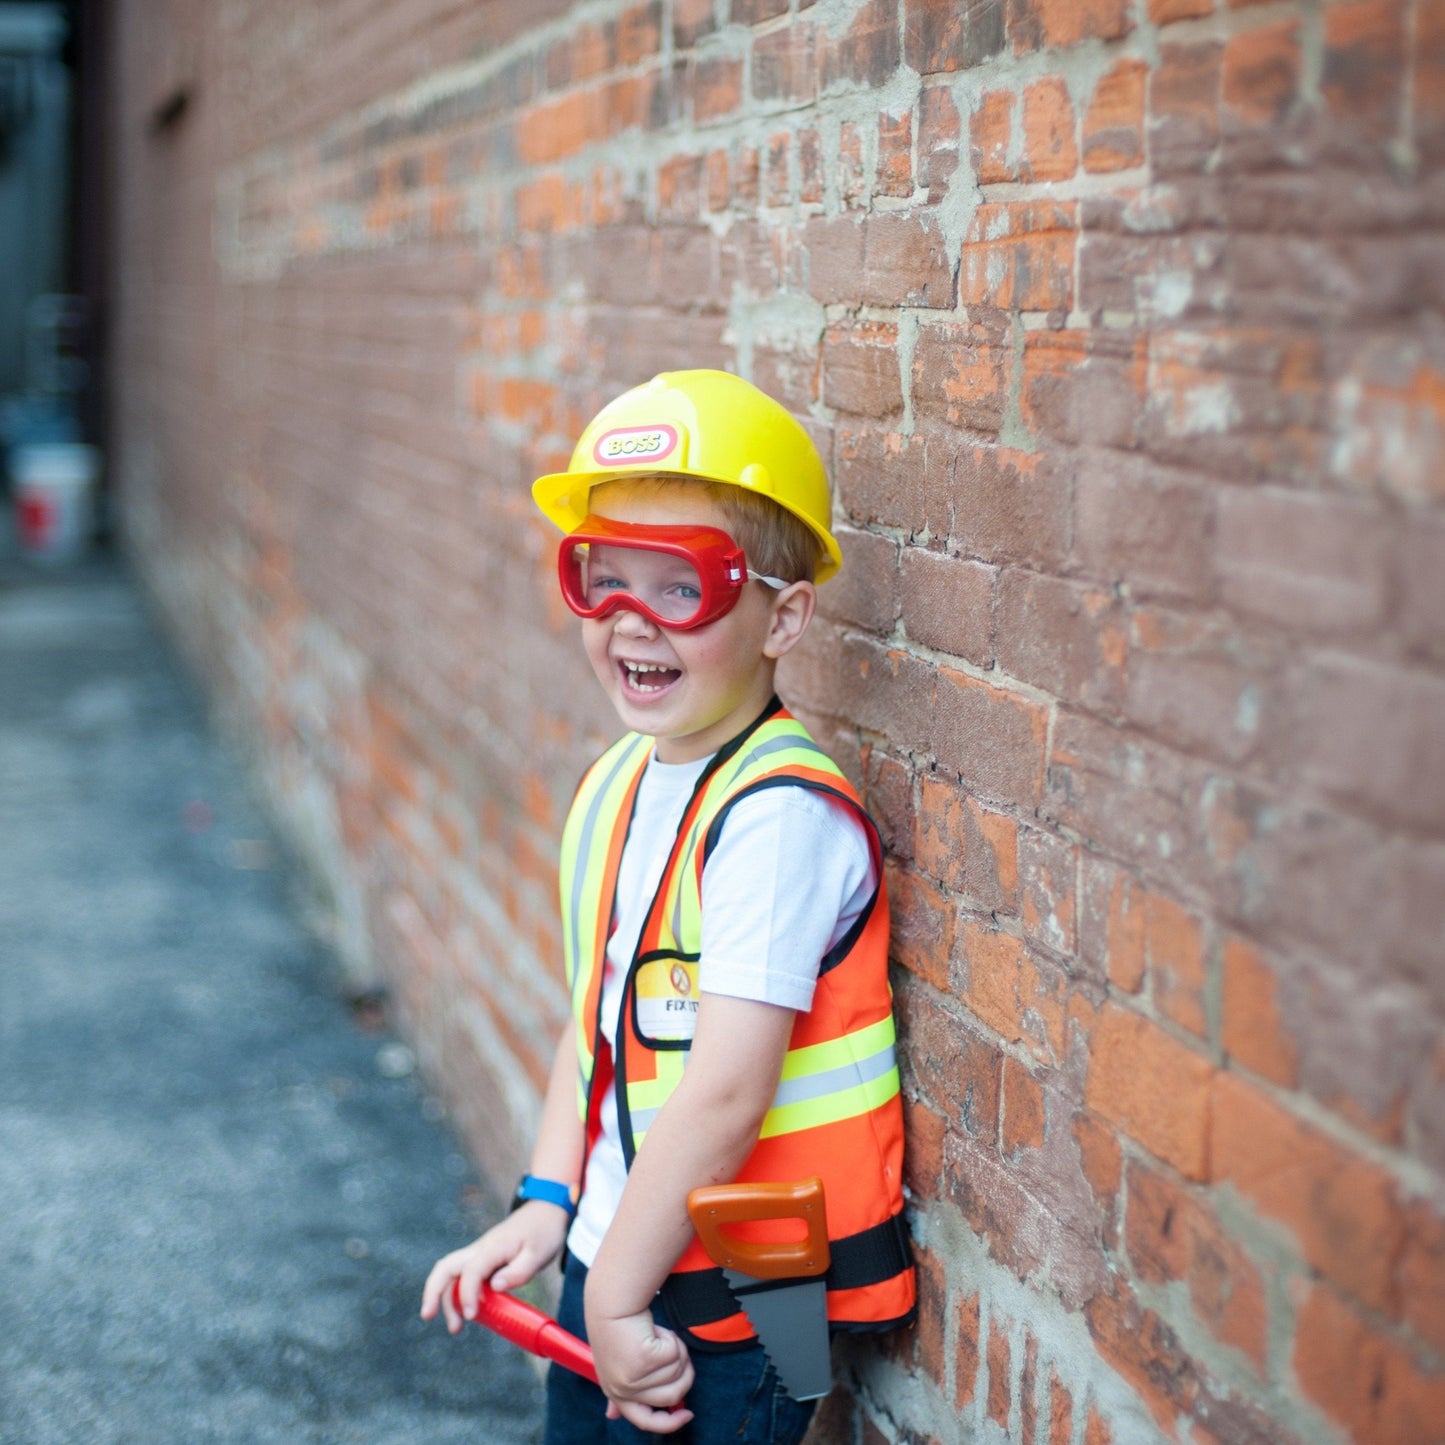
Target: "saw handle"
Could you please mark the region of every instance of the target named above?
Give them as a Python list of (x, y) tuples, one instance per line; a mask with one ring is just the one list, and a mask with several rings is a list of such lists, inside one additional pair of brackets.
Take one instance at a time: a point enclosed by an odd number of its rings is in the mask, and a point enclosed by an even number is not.
[[(816, 1177), (795, 1183), (735, 1183), (697, 1188), (688, 1193), (688, 1212), (706, 1252), (714, 1264), (761, 1279), (805, 1278), (825, 1273), (830, 1261), (822, 1180)], [(797, 1219), (806, 1225), (806, 1237), (793, 1241), (761, 1242), (740, 1238), (726, 1226), (762, 1220)]]
[[(489, 1328), (513, 1344), (532, 1353), (551, 1360), (595, 1383), (598, 1379), (590, 1347), (564, 1329), (541, 1310), (507, 1293), (495, 1291), (483, 1282), (479, 1295), (476, 1322)], [(454, 1298), (460, 1313), (459, 1280), (453, 1286)]]

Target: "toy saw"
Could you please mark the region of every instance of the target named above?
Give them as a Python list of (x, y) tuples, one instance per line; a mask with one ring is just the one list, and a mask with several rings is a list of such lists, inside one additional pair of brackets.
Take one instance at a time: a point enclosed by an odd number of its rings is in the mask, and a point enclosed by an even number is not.
[[(721, 1268), (739, 1308), (744, 1312), (788, 1394), (799, 1402), (824, 1397), (832, 1385), (824, 1276), (830, 1261), (822, 1180), (814, 1178), (798, 1183), (737, 1183), (693, 1189), (688, 1196), (689, 1216), (710, 1259)], [(803, 1238), (767, 1243), (740, 1235), (734, 1227), (763, 1221), (798, 1220), (805, 1226)]]

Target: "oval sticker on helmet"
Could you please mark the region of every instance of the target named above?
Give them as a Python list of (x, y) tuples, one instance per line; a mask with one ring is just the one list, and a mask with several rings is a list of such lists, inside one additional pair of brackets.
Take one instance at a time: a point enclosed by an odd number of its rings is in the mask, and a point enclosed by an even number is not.
[(671, 425), (660, 424), (655, 426), (617, 428), (607, 431), (596, 440), (593, 451), (595, 461), (600, 467), (627, 466), (658, 461), (671, 454), (678, 444), (678, 434)]

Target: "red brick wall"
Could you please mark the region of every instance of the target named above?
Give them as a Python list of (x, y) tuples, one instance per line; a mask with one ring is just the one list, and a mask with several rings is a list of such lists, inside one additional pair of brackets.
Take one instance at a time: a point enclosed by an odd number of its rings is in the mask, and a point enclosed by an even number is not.
[[(1445, 960), (1445, 12), (1427, 0), (997, 0), (678, 0), (463, 4), (453, 0), (172, 3), (167, 24), (129, 0), (117, 24), (117, 470), (131, 547), (235, 730), (250, 740), (279, 815), (331, 887), (339, 946), (359, 975), (386, 979), (408, 1031), (485, 1163), (505, 1179), (521, 1163), (562, 1001), (553, 895), (558, 827), (578, 771), (614, 730), (548, 582), (551, 538), (525, 491), (609, 395), (669, 365), (737, 368), (790, 404), (830, 458), (846, 568), (782, 688), (864, 789), (887, 837), (923, 1309), (918, 1327), (882, 1348), (844, 1349), (819, 1441), (1416, 1443), (1445, 1438)], [(181, 75), (191, 102), (169, 127), (155, 117)]]

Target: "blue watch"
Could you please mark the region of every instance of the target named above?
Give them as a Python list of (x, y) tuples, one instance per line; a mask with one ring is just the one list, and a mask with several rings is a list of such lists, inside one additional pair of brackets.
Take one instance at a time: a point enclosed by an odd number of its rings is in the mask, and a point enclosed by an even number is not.
[(530, 1200), (540, 1200), (557, 1206), (565, 1210), (570, 1218), (575, 1216), (577, 1207), (573, 1197), (573, 1187), (561, 1182), (524, 1174), (516, 1187), (510, 1206), (509, 1212)]

